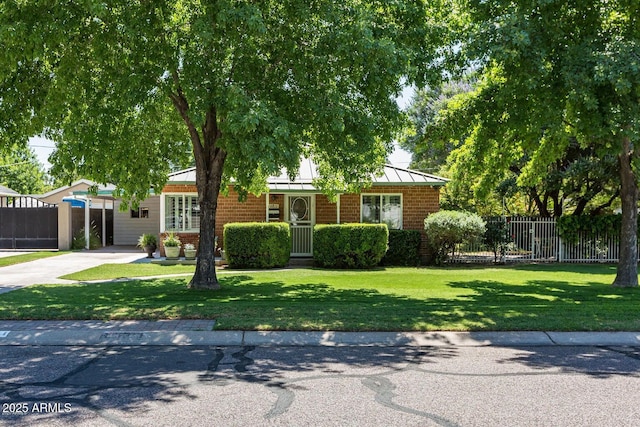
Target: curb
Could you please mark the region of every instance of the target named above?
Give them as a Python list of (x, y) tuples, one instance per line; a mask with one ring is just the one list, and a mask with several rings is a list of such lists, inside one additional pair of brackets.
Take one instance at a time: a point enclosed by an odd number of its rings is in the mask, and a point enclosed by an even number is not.
[(235, 346), (347, 346), (432, 347), (472, 347), (495, 346), (505, 347), (514, 346), (640, 346), (640, 332), (539, 332), (535, 331), (513, 332), (307, 332), (285, 331), (170, 331), (67, 330), (22, 330), (18, 331), (0, 331), (0, 346), (40, 345), (45, 346), (170, 346), (193, 345)]

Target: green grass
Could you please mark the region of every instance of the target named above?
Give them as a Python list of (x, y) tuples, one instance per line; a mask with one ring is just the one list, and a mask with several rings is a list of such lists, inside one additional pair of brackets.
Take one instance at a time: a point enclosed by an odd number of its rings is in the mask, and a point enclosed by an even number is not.
[(193, 274), (195, 270), (195, 265), (164, 265), (148, 263), (133, 263), (129, 264), (106, 264), (78, 272), (63, 276), (60, 278), (77, 281), (84, 281), (105, 280), (125, 278), (148, 277), (178, 274)]
[(39, 251), (23, 254), (17, 255), (4, 257), (0, 257), (0, 267), (3, 267), (23, 263), (45, 258), (62, 255), (70, 252), (66, 251)]
[(217, 320), (216, 329), (271, 330), (416, 331), (439, 330), (523, 330), (596, 331), (640, 330), (640, 289), (618, 289), (610, 286), (615, 274), (615, 265), (524, 265), (490, 268), (481, 267), (433, 268), (390, 268), (371, 271), (343, 271), (308, 269), (250, 272), (228, 272), (218, 275), (223, 289), (215, 292), (188, 290), (188, 277), (72, 285), (37, 285), (0, 295), (0, 319), (137, 319), (204, 318)]

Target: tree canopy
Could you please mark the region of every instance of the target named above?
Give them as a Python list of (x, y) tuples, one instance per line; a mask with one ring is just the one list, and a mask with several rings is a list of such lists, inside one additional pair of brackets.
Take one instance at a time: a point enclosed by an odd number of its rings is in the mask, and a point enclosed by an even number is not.
[(21, 144), (15, 144), (7, 148), (4, 155), (0, 151), (0, 184), (9, 188), (23, 195), (36, 194), (41, 194), (48, 190), (46, 174), (33, 151), (26, 146)]
[(456, 66), (463, 63), (465, 72), (470, 66), (477, 72), (478, 82), (472, 94), (456, 96), (439, 118), (438, 129), (456, 141), (463, 137), (464, 141), (457, 154), (465, 173), (482, 168), (477, 186), (480, 191), (492, 188), (502, 176), (494, 171), (503, 171), (520, 162), (518, 185), (533, 188), (549, 176), (549, 167), (562, 161), (572, 144), (597, 159), (613, 159), (620, 191), (623, 216), (621, 253), (615, 285), (637, 287), (637, 175), (634, 170), (638, 155), (635, 146), (640, 140), (640, 60), (638, 45), (640, 38), (640, 19), (636, 1), (626, 0), (566, 1), (456, 0), (451, 2), (450, 26), (457, 32), (457, 41), (450, 45), (449, 56)]
[(254, 2), (246, 0), (186, 0), (135, 2), (121, 0), (52, 2), (27, 0), (0, 2), (0, 118), (11, 124), (3, 132), (13, 135), (44, 133), (57, 142), (57, 151), (52, 158), (55, 172), (72, 171), (97, 182), (117, 184), (124, 199), (145, 197), (150, 187), (162, 188), (171, 164), (184, 162), (191, 152), (195, 160), (201, 217), (199, 258), (191, 287), (218, 288), (213, 261), (213, 232), (218, 193), (231, 178), (240, 194), (263, 189), (266, 177), (286, 168), (292, 176), (297, 171), (300, 155), (316, 159), (325, 178), (320, 184), (346, 188), (349, 184), (365, 182), (370, 174), (380, 168), (401, 121), (395, 100), (403, 81), (420, 85), (429, 79), (439, 58), (437, 48), (443, 35), (442, 18), (422, 1), (326, 1), (300, 0)]

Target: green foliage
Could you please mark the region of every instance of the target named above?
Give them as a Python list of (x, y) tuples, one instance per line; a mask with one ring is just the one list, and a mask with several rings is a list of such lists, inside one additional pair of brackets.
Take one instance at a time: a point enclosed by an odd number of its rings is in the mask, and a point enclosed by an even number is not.
[(178, 236), (177, 236), (172, 232), (171, 231), (163, 240), (163, 245), (166, 247), (179, 247), (181, 246), (181, 242)]
[(598, 216), (565, 216), (558, 218), (557, 225), (559, 236), (563, 239), (569, 242), (576, 242), (581, 235), (605, 237), (603, 236), (619, 236), (621, 227), (621, 215), (602, 215)]
[[(241, 197), (264, 190), (266, 177), (286, 171), (295, 176), (302, 156), (314, 159), (322, 174), (317, 182), (329, 195), (361, 183), (382, 169), (387, 154), (404, 121), (395, 99), (405, 84), (423, 84), (440, 78), (441, 70), (436, 68), (444, 29), (439, 3), (411, 2), (274, 0), (256, 1), (218, 0), (214, 1), (76, 2), (65, 7), (52, 7), (35, 0), (27, 0), (0, 7), (0, 144), (15, 134), (17, 138), (43, 133), (58, 144), (51, 158), (53, 175), (65, 177), (82, 176), (101, 184), (114, 183), (125, 202), (145, 199), (150, 188), (162, 189), (172, 164), (184, 164), (193, 154), (202, 209), (201, 236), (211, 232), (215, 219), (214, 205), (221, 189), (232, 180)], [(212, 237), (200, 238), (200, 253), (209, 258), (197, 266), (192, 287), (216, 289)]]
[(389, 232), (386, 224), (340, 224), (338, 225), (315, 225), (314, 230), (314, 245), (313, 252), (314, 260), (320, 267), (335, 268), (371, 268), (379, 265), (387, 250)]
[(510, 234), (510, 227), (504, 218), (490, 218), (486, 223), (486, 230), (483, 237), (484, 243), (491, 248), (494, 254), (494, 262), (498, 262), (498, 256), (503, 257), (505, 256), (507, 248), (512, 241), (512, 238)]
[(438, 86), (418, 89), (412, 99), (407, 112), (410, 125), (400, 142), (402, 148), (412, 153), (412, 168), (431, 173), (443, 174), (447, 159), (450, 153), (459, 143), (452, 140), (446, 140), (433, 137), (432, 129), (440, 111), (446, 108), (448, 104), (456, 95), (472, 91), (473, 82), (468, 79), (456, 81), (445, 82)]
[[(146, 246), (157, 246), (158, 241), (156, 236), (157, 235), (148, 233), (144, 233), (139, 237), (137, 245), (138, 247), (143, 248)], [(166, 247), (166, 242), (165, 245)]]
[(0, 184), (10, 188), (20, 194), (43, 194), (48, 188), (46, 182), (46, 178), (45, 173), (35, 154), (29, 147), (22, 145), (12, 144), (4, 156), (0, 152)]
[(69, 7), (46, 7), (34, 0), (28, 0), (0, 8), (0, 122), (4, 123), (1, 132), (18, 138), (42, 132), (59, 144), (52, 158), (56, 176), (82, 176), (100, 183), (116, 183), (126, 198), (143, 198), (151, 187), (161, 188), (171, 164), (186, 164), (190, 155), (200, 156), (199, 148), (221, 149), (226, 153), (224, 181), (233, 178), (239, 190), (261, 188), (264, 178), (285, 168), (295, 174), (300, 155), (312, 155), (339, 171), (342, 186), (355, 182), (380, 168), (402, 122), (395, 99), (405, 82), (422, 84), (440, 75), (429, 67), (437, 56), (437, 33), (444, 31), (438, 19), (424, 2), (392, 2), (379, 7), (377, 3), (348, 0), (337, 2), (282, 1), (148, 2), (82, 2)]
[(424, 222), (427, 241), (435, 257), (434, 261), (437, 265), (444, 263), (450, 254), (454, 251), (456, 244), (472, 241), (479, 238), (484, 235), (486, 227), (485, 221), (479, 216), (473, 213), (454, 211), (447, 211), (443, 210), (429, 215)]
[[(90, 227), (89, 236), (89, 249), (93, 250), (102, 247), (102, 242), (96, 225), (92, 223)], [(85, 249), (86, 242), (85, 233), (85, 229), (83, 228), (73, 236), (71, 245), (71, 249), (78, 250)]]
[(289, 262), (291, 250), (291, 238), (289, 224), (285, 223), (229, 223), (224, 225), (224, 245), (225, 255), (230, 267), (235, 268), (264, 268), (285, 267)]
[(389, 230), (388, 247), (387, 251), (381, 262), (382, 265), (397, 266), (415, 266), (419, 265), (421, 261), (420, 256), (421, 234), (418, 230)]

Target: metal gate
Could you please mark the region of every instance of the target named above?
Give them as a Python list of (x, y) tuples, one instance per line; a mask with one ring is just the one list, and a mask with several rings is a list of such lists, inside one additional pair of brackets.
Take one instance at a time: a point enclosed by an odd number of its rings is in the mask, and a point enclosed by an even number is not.
[(291, 256), (306, 257), (313, 255), (313, 229), (315, 217), (315, 201), (313, 195), (289, 195), (287, 198), (287, 203), (286, 220), (289, 221), (292, 240), (292, 245)]
[(31, 197), (9, 196), (2, 196), (0, 200), (0, 249), (58, 249), (58, 206), (45, 203)]

